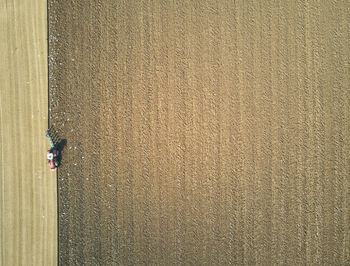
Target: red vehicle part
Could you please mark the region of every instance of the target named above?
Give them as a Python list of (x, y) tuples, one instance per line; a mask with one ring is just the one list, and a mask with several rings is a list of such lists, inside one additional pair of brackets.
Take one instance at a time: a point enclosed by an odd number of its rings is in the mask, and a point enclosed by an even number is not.
[(57, 151), (52, 149), (48, 151), (47, 152), (48, 165), (50, 166), (50, 170), (52, 171), (56, 171), (57, 169), (57, 165), (56, 167), (57, 161), (56, 163), (57, 157)]

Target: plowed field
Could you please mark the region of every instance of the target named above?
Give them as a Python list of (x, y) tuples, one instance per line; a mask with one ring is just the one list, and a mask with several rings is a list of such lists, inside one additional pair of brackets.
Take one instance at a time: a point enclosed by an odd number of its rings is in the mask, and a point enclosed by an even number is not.
[(62, 265), (171, 264), (217, 265), (234, 264), (338, 265), (350, 263), (350, 48), (350, 2), (346, 1), (145, 1), (49, 1), (50, 53), (50, 123), (66, 143), (59, 175), (59, 260)]

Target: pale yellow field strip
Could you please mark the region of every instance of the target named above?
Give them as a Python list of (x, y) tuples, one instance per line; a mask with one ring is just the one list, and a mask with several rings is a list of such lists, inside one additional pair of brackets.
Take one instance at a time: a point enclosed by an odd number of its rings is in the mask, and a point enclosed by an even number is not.
[(47, 113), (48, 109), (47, 88), (47, 6), (45, 0), (36, 0), (32, 1), (24, 0), (0, 0), (0, 113), (0, 169), (1, 203), (0, 236), (1, 240), (0, 259), (0, 265), (55, 265), (57, 261), (57, 200), (56, 174), (50, 172), (46, 164), (45, 153), (49, 145), (44, 133), (47, 128)]

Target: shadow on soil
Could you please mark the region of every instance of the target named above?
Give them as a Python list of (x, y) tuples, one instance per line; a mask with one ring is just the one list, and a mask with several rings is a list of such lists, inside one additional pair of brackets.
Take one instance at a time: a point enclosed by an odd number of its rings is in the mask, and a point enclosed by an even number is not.
[(56, 147), (57, 149), (60, 153), (61, 154), (64, 149), (65, 145), (66, 147), (67, 141), (66, 139), (63, 139), (58, 142)]
[(62, 152), (67, 143), (67, 140), (65, 139), (61, 139), (58, 134), (58, 132), (52, 125), (49, 129), (49, 130), (51, 133), (52, 138), (56, 148), (58, 150), (61, 152)]

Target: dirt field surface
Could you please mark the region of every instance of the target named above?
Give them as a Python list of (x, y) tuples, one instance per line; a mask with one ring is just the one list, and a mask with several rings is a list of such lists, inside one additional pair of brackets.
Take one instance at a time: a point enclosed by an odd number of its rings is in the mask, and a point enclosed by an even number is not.
[(49, 172), (45, 157), (49, 143), (44, 136), (48, 123), (47, 66), (47, 32), (46, 1), (39, 0), (31, 1), (8, 1), (0, 0), (0, 189), (1, 202), (0, 207), (0, 265), (6, 266), (21, 265), (57, 265), (57, 196), (56, 175)]
[(67, 142), (59, 175), (59, 260), (62, 265), (129, 265), (133, 264), (162, 265), (224, 265), (228, 264), (340, 265), (350, 265), (350, 63), (350, 1), (342, 1), (117, 1), (50, 1), (50, 123)]

